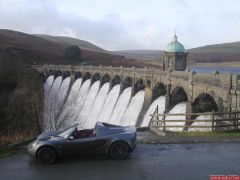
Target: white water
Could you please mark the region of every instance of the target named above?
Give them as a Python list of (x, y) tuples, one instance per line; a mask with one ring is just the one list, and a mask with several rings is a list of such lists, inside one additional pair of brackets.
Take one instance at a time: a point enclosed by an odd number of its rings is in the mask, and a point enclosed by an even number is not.
[(62, 112), (58, 120), (60, 123), (61, 121), (64, 127), (72, 125), (74, 122), (72, 121), (75, 121), (76, 117), (74, 117), (75, 111), (74, 113), (75, 107), (78, 105), (76, 104), (78, 93), (79, 93), (82, 81), (81, 77), (80, 79), (79, 77), (73, 84), (70, 91), (67, 99), (62, 110)]
[(91, 128), (93, 126), (89, 126), (92, 124), (87, 121), (88, 119), (88, 115), (89, 117), (92, 113), (91, 108), (96, 98), (97, 94), (99, 90), (100, 85), (100, 81), (96, 81), (90, 88), (90, 89), (83, 105), (81, 109), (80, 108), (80, 112), (78, 118), (78, 119), (81, 124), (81, 127), (87, 128)]
[(120, 96), (113, 111), (112, 115), (110, 119), (109, 123), (120, 125), (121, 120), (126, 110), (131, 97), (131, 92), (132, 88), (131, 87), (127, 87), (129, 88), (126, 88)]
[[(126, 88), (120, 95), (120, 84), (116, 85), (109, 91), (110, 83), (105, 83), (100, 89), (100, 81), (97, 81), (90, 87), (90, 80), (86, 80), (82, 85), (82, 79), (80, 78), (76, 80), (70, 90), (69, 95), (63, 107), (62, 106), (66, 98), (70, 82), (70, 77), (66, 78), (62, 81), (61, 75), (54, 80), (54, 76), (49, 76), (44, 84), (44, 94), (45, 98), (44, 105), (44, 111), (43, 113), (46, 129), (53, 129), (60, 125), (55, 123), (56, 119), (59, 115), (59, 110), (62, 112), (58, 120), (60, 123), (65, 119), (67, 123), (61, 125), (65, 127), (74, 123), (79, 122), (81, 128), (93, 128), (96, 122), (97, 121), (101, 121), (114, 124), (123, 125), (136, 125), (137, 120), (143, 106), (145, 91), (143, 90), (138, 92), (135, 96), (131, 98), (132, 87)], [(151, 117), (149, 114), (153, 114), (157, 106), (159, 107), (158, 112), (160, 114), (164, 113), (165, 107), (165, 97), (161, 96), (154, 101), (150, 106), (145, 116), (141, 125), (143, 127), (149, 124)], [(166, 125), (179, 125), (184, 126), (186, 122), (167, 122), (170, 120), (186, 120), (186, 116), (166, 116)], [(186, 102), (178, 104), (169, 111), (169, 114), (182, 113), (186, 113)], [(204, 116), (199, 116), (191, 126), (204, 124), (196, 121), (199, 120), (209, 118)], [(165, 128), (169, 131), (182, 131), (184, 128)], [(197, 131), (201, 129), (194, 129), (190, 127), (188, 131)], [(209, 131), (210, 129), (205, 128), (205, 131)]]
[(59, 111), (61, 106), (62, 106), (67, 95), (68, 90), (71, 79), (72, 78), (68, 77), (63, 80), (61, 85), (57, 94), (57, 104), (59, 109), (58, 109)]
[[(141, 125), (141, 127), (147, 127), (149, 124), (152, 117), (151, 118), (150, 114), (153, 114), (157, 107), (158, 105), (158, 112), (159, 114), (163, 114), (165, 110), (165, 96), (161, 96), (157, 98), (150, 106), (147, 112), (144, 117), (143, 121)], [(159, 119), (162, 119), (162, 117), (159, 117)]]
[(111, 83), (105, 83), (101, 88), (98, 93), (96, 98), (91, 108), (90, 107), (90, 111), (88, 115), (87, 120), (88, 127), (90, 127), (90, 128), (95, 126), (96, 122), (100, 120), (98, 120), (99, 116), (99, 115), (103, 109), (104, 112), (103, 106), (107, 96), (109, 90), (110, 84)]
[(82, 82), (82, 78), (78, 78), (77, 81), (76, 79), (72, 86), (70, 92), (66, 103), (69, 104), (75, 104), (75, 103), (77, 99), (78, 94), (80, 90)]
[[(211, 121), (209, 122), (198, 122), (201, 120), (212, 120), (212, 115), (201, 115), (197, 117), (188, 129), (188, 131), (192, 132), (196, 131), (207, 132), (212, 131), (211, 125), (212, 127), (212, 123)], [(218, 121), (218, 125), (225, 125), (229, 122), (220, 121), (219, 123)], [(221, 127), (222, 130), (232, 130), (232, 127)], [(193, 126), (208, 126), (210, 127), (202, 128), (196, 128)], [(214, 116), (215, 120), (222, 119), (222, 117), (218, 116)], [(212, 113), (210, 112), (203, 112), (206, 113)]]
[[(186, 116), (166, 116), (165, 121), (166, 119), (166, 126), (183, 126), (185, 125), (185, 121), (179, 122), (168, 122), (168, 120), (186, 120)], [(187, 108), (186, 102), (181, 102), (183, 103), (180, 103), (176, 105), (170, 110), (168, 114), (177, 114), (186, 113), (186, 106)], [(183, 128), (169, 127), (167, 128), (166, 129), (166, 130), (171, 131), (183, 131)]]
[(53, 84), (54, 80), (54, 76), (52, 75), (50, 76), (46, 79), (46, 80), (44, 84), (44, 92), (45, 96), (48, 94)]
[[(45, 94), (47, 94), (47, 98), (45, 99), (44, 108), (43, 119), (44, 117), (44, 129), (48, 130), (55, 129), (56, 129), (56, 123), (55, 119), (59, 111), (58, 100), (58, 92), (62, 82), (62, 76), (58, 76), (54, 81), (50, 91), (48, 91), (50, 92)], [(46, 88), (50, 87), (46, 85)], [(48, 90), (47, 88), (46, 91)]]
[(144, 102), (144, 98), (145, 92), (146, 91), (142, 90), (138, 92), (137, 92), (133, 98), (132, 96), (132, 98), (126, 111), (126, 112), (122, 118), (120, 122), (120, 124), (125, 126), (130, 125), (135, 126), (137, 122), (138, 117), (142, 108)]
[(120, 85), (118, 84), (114, 86), (108, 94), (106, 98), (106, 100), (104, 104), (98, 120), (100, 121), (109, 123), (110, 121), (111, 116), (114, 108), (119, 96), (120, 90)]

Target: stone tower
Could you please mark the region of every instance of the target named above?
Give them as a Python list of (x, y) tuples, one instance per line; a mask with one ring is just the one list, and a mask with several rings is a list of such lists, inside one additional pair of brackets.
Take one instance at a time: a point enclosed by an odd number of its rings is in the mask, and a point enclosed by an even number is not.
[(173, 41), (167, 44), (161, 57), (162, 63), (162, 70), (166, 71), (170, 70), (179, 71), (185, 71), (187, 66), (187, 53), (184, 47), (178, 40), (176, 34), (174, 34)]

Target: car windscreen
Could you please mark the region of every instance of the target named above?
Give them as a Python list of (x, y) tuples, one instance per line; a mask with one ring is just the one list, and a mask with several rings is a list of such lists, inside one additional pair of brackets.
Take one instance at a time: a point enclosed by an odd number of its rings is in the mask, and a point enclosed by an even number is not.
[(74, 127), (69, 128), (65, 130), (58, 134), (58, 136), (65, 138), (68, 138), (76, 129), (75, 125)]

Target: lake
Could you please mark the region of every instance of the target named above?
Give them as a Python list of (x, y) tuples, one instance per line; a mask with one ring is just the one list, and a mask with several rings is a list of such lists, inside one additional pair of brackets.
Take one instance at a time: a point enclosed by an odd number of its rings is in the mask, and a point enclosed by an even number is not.
[(195, 66), (188, 66), (188, 69), (192, 69), (192, 70), (197, 72), (198, 73), (212, 73), (216, 71), (218, 71), (220, 73), (229, 73), (240, 74), (240, 67), (211, 67)]

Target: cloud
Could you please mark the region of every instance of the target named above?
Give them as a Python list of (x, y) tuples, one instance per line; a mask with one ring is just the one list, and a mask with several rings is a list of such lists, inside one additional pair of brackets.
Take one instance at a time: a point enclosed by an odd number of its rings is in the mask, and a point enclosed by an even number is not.
[(194, 1), (190, 0), (133, 0), (129, 1), (117, 0), (108, 0), (104, 1), (94, 0), (70, 0), (66, 1), (60, 0), (44, 0), (40, 1), (34, 0), (0, 0), (0, 28), (11, 29), (31, 33), (69, 36), (89, 41), (108, 50), (131, 49), (162, 49), (172, 38), (174, 29), (177, 28), (177, 32), (179, 39), (187, 48), (210, 44), (240, 40), (239, 29), (240, 31), (240, 12), (238, 8), (240, 5), (240, 1), (236, 0), (229, 1), (225, 0), (220, 1), (214, 0), (207, 1), (203, 0), (198, 0)]

